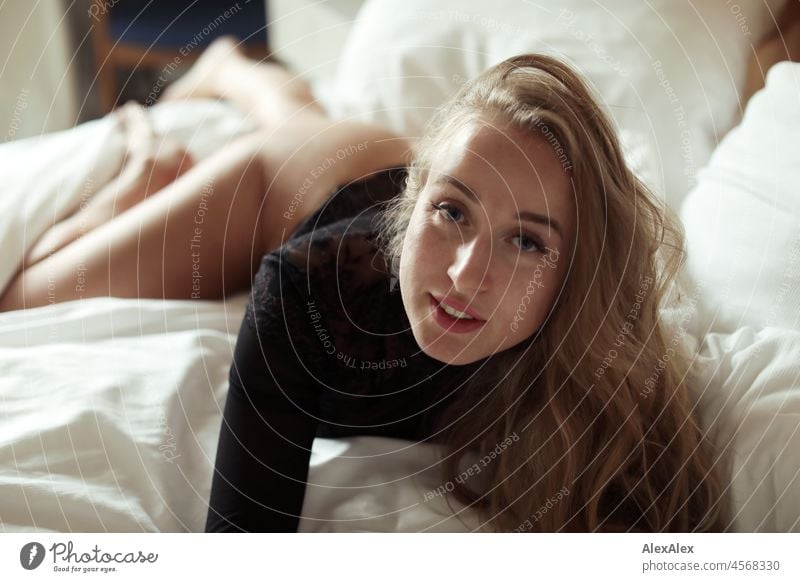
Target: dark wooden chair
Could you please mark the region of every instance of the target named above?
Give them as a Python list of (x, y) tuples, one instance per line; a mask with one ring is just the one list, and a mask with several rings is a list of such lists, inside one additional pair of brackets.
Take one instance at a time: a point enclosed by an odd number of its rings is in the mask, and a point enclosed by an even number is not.
[(118, 101), (121, 91), (118, 81), (118, 71), (149, 69), (160, 72), (161, 77), (177, 77), (176, 71), (187, 69), (207, 45), (219, 36), (232, 35), (239, 39), (246, 54), (252, 58), (260, 60), (268, 58), (266, 0), (240, 0), (236, 2), (212, 0), (116, 0), (111, 0), (90, 9), (88, 14), (92, 20), (97, 76), (99, 80), (101, 102), (105, 112), (111, 111)]

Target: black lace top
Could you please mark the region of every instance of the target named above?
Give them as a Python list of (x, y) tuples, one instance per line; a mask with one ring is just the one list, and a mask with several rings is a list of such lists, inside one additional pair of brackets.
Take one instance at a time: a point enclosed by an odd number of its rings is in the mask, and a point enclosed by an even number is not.
[(284, 246), (264, 256), (255, 280), (236, 346), (218, 451), (206, 531), (296, 531), (304, 499), (311, 448), (315, 436), (378, 435), (413, 440), (435, 440), (432, 421), (448, 405), (472, 367), (446, 365), (425, 355), (416, 344), (402, 302), (399, 285), (389, 272), (375, 241), (375, 218), (383, 203), (402, 190), (405, 168), (382, 171), (365, 180), (336, 190), (316, 212), (305, 220)]

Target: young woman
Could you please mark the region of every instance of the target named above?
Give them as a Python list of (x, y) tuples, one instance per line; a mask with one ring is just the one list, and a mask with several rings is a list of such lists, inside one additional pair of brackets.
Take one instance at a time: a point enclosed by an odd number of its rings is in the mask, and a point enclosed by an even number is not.
[[(695, 421), (686, 386), (688, 366), (679, 335), (672, 335), (658, 318), (684, 251), (678, 223), (626, 166), (611, 125), (580, 78), (560, 61), (526, 54), (500, 63), (470, 82), (440, 110), (409, 165), (411, 142), (371, 125), (328, 120), (305, 87), (274, 65), (253, 65), (219, 42), (170, 96), (225, 96), (260, 121), (262, 129), (194, 166), (154, 154), (148, 131), (132, 129), (130, 176), (98, 193), (91, 204), (57, 226), (32, 248), (24, 269), (1, 298), (4, 309), (47, 304), (55, 287), (58, 300), (75, 299), (75, 263), (82, 262), (83, 295), (217, 298), (253, 286), (234, 356), (211, 493), (206, 531), (296, 531), (305, 493), (311, 445), (315, 436), (380, 435), (441, 444), (441, 483), (451, 495), (477, 510), (487, 531), (716, 531), (727, 526), (725, 502), (711, 451)], [(145, 179), (153, 170), (167, 185), (154, 192)], [(141, 127), (141, 116), (128, 109), (129, 127)], [(195, 223), (199, 204), (206, 204), (203, 225)], [(196, 279), (195, 252), (200, 258), (203, 279)], [(199, 249), (191, 248), (199, 227)]]
[[(722, 492), (684, 385), (686, 359), (659, 320), (658, 311), (681, 257), (681, 235), (676, 223), (628, 169), (611, 126), (580, 78), (562, 63), (544, 56), (522, 55), (499, 64), (465, 85), (438, 113), (410, 168), (383, 171), (369, 180), (337, 190), (281, 247), (263, 257), (236, 347), (210, 503), (207, 531), (296, 531), (302, 507), (311, 445), (315, 436), (382, 435), (443, 444), (442, 483), (454, 483), (453, 495), (479, 510), (486, 529), (502, 531), (704, 531), (724, 528)], [(458, 480), (466, 453), (490, 460), (474, 478)], [(560, 499), (539, 512), (560, 491)]]

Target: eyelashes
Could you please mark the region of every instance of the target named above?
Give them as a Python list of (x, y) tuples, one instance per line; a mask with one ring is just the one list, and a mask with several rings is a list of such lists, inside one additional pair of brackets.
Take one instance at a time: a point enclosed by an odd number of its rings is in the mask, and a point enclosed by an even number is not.
[(463, 214), (460, 210), (449, 204), (445, 203), (431, 203), (431, 206), (437, 211), (445, 217), (445, 219), (451, 222), (456, 222), (452, 218), (450, 213), (454, 211)]
[[(536, 237), (522, 233), (524, 234), (512, 236), (512, 240), (519, 239), (521, 244), (515, 246), (525, 253), (541, 253), (546, 249), (545, 245)], [(456, 213), (462, 217), (465, 215), (460, 209), (448, 203), (439, 203), (431, 202), (430, 204), (433, 210), (442, 217), (447, 222), (458, 225), (458, 218), (453, 217)]]
[(545, 246), (535, 241), (533, 238), (526, 235), (515, 235), (513, 238), (528, 242), (531, 246), (525, 248), (519, 247), (523, 252), (530, 253), (538, 253), (543, 252)]

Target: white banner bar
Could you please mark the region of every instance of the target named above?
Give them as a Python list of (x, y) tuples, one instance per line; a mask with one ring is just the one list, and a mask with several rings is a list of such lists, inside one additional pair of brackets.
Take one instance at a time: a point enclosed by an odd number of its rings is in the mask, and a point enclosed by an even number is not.
[(443, 579), (456, 581), (537, 579), (630, 581), (635, 580), (800, 580), (798, 551), (800, 534), (706, 534), (702, 535), (640, 534), (382, 534), (58, 534), (0, 534), (0, 579), (5, 580), (200, 580), (254, 580), (397, 581)]

